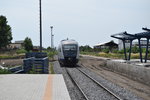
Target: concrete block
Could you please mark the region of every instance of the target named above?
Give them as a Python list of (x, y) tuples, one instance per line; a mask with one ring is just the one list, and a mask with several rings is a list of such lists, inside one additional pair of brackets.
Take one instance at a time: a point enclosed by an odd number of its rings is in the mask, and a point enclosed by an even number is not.
[(107, 60), (106, 65), (106, 67), (113, 71), (125, 76), (126, 76), (132, 79), (148, 85), (149, 87), (150, 85), (150, 67), (145, 67), (144, 65), (135, 63), (129, 63), (113, 60)]

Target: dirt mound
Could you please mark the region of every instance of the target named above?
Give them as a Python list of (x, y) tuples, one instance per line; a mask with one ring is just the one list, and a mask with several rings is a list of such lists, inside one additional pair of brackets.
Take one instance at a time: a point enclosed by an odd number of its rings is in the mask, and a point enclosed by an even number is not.
[(23, 59), (0, 59), (0, 65), (1, 65), (5, 67), (12, 67), (20, 65), (23, 65)]

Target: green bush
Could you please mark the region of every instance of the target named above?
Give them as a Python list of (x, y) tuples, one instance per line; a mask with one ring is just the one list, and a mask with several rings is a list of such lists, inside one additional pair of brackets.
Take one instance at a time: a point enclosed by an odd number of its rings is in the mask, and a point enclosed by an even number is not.
[[(146, 53), (146, 48), (142, 48), (142, 53)], [(149, 49), (148, 52), (149, 54)]]
[[(124, 49), (120, 50), (119, 49), (118, 53), (123, 54), (124, 54)], [(128, 48), (126, 48), (126, 52), (129, 52), (130, 49)]]
[(18, 54), (26, 53), (28, 52), (24, 49), (20, 49), (15, 52)]
[(46, 50), (42, 52), (46, 52), (49, 58), (52, 59), (53, 59), (53, 56), (56, 55), (57, 55), (57, 51), (55, 50), (49, 51), (51, 50)]
[(11, 74), (11, 72), (10, 71), (6, 69), (1, 69), (0, 67), (0, 74)]
[(139, 48), (136, 46), (135, 45), (132, 49), (132, 53), (138, 53), (139, 52)]
[(86, 46), (80, 46), (79, 48), (80, 52), (92, 52), (94, 50), (88, 45), (84, 45)]
[(52, 52), (47, 52), (49, 58), (54, 58), (52, 57), (58, 53), (55, 51), (50, 51)]
[(118, 50), (112, 50), (112, 53), (118, 53)]
[(103, 49), (102, 52), (107, 53), (109, 53), (109, 49)]
[(123, 50), (119, 50), (118, 53), (120, 54), (124, 54), (124, 50), (122, 49)]

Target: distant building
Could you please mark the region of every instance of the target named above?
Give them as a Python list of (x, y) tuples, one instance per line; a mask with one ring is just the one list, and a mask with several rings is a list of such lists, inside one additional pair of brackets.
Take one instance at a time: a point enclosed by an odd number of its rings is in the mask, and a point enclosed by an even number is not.
[(20, 44), (18, 43), (23, 44), (24, 42), (24, 40), (19, 40), (21, 41), (15, 41), (15, 43), (17, 43)]
[[(141, 48), (146, 48), (147, 42), (147, 40), (142, 40), (140, 41), (141, 45)], [(119, 50), (122, 50), (123, 48), (123, 42), (120, 40), (119, 39), (118, 46)], [(133, 41), (132, 43), (132, 47), (136, 46), (139, 47), (139, 45), (138, 41)], [(128, 48), (130, 47), (130, 41), (126, 41), (125, 43), (125, 47)], [(150, 49), (150, 41), (148, 46), (149, 46)]]
[(33, 46), (33, 50), (31, 51), (38, 52), (40, 50), (40, 46)]
[(15, 41), (15, 43), (12, 43), (7, 46), (8, 49), (19, 49), (23, 48), (24, 42), (23, 40), (19, 41)]
[(101, 51), (104, 49), (110, 49), (108, 50), (112, 51), (112, 49), (118, 49), (118, 44), (113, 41), (111, 41), (109, 42), (96, 44), (94, 47), (94, 49), (99, 49)]
[[(118, 49), (121, 50), (123, 49), (123, 42), (124, 41), (120, 40), (118, 42)], [(125, 47), (128, 48), (130, 47), (130, 41), (125, 41)]]

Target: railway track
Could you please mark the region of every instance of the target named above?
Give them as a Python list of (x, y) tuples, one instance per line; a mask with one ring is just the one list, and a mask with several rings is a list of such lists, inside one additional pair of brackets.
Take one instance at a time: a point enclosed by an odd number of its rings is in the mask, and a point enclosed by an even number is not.
[(85, 100), (89, 100), (85, 93), (84, 92), (80, 87), (76, 80), (75, 81), (73, 77), (72, 77), (70, 72), (66, 69), (67, 74), (68, 74), (71, 79), (75, 84), (81, 92), (83, 96), (85, 99)]
[[(86, 100), (90, 100), (95, 99), (93, 100), (98, 100), (100, 99), (99, 96), (100, 98), (99, 94), (102, 95), (104, 91), (104, 97), (105, 95), (104, 99), (106, 100), (109, 99), (118, 100), (122, 100), (121, 98), (107, 88), (101, 84), (85, 72), (83, 71), (78, 67), (79, 68), (66, 68), (66, 72), (67, 72), (71, 79), (77, 86), (85, 98)], [(96, 87), (97, 87), (95, 91), (89, 91), (92, 92), (94, 93), (90, 93), (83, 88), (85, 86), (81, 86), (81, 84), (83, 84), (87, 85), (86, 88), (89, 88), (89, 89), (86, 90), (89, 90), (90, 89), (90, 87), (94, 88), (92, 87), (94, 86)], [(89, 86), (86, 84), (89, 82), (81, 83), (83, 82), (79, 82), (80, 80), (82, 78), (85, 79), (89, 80), (93, 85), (93, 86)], [(78, 77), (73, 75), (78, 74), (79, 77), (79, 74), (81, 78), (80, 79), (78, 80), (77, 78), (75, 77)], [(93, 99), (92, 94), (94, 94), (95, 97)], [(108, 95), (108, 99), (107, 97)]]
[(97, 81), (85, 72), (78, 68), (77, 69), (89, 78), (94, 82), (105, 90), (113, 96), (119, 100), (123, 100), (121, 98), (111, 91), (103, 85)]
[[(56, 61), (55, 63), (55, 67), (54, 68), (55, 72), (59, 74), (63, 74), (65, 80), (70, 96), (72, 100), (106, 100), (144, 100), (144, 99), (140, 97), (136, 94), (130, 91), (125, 88), (118, 85), (109, 80), (105, 79), (105, 77), (101, 76), (84, 66), (80, 65), (77, 66), (73, 68), (73, 67), (66, 66), (60, 67), (59, 62)], [(89, 78), (87, 77), (90, 76), (99, 82), (106, 87), (107, 90), (103, 89), (101, 89), (103, 88)], [(87, 73), (88, 76), (85, 75), (77, 69), (80, 69), (86, 73)], [(110, 91), (118, 97), (113, 96), (111, 93), (110, 93), (106, 91), (108, 90)], [(76, 84), (77, 82), (78, 86)]]

